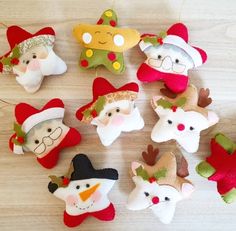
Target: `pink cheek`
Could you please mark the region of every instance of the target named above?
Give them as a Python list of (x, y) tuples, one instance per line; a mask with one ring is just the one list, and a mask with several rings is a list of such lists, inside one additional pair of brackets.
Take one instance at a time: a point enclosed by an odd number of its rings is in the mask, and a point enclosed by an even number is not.
[(33, 60), (27, 65), (29, 66), (27, 66), (29, 70), (34, 71), (38, 70), (40, 67), (39, 61), (37, 60)]
[(124, 122), (124, 118), (122, 116), (118, 115), (114, 116), (112, 119), (112, 123), (113, 125), (118, 126), (122, 125)]
[(92, 196), (92, 198), (91, 196), (92, 200), (95, 200), (93, 201), (97, 202), (101, 199), (102, 193), (101, 195), (100, 191), (96, 191)]
[(78, 203), (78, 199), (77, 196), (73, 195), (68, 195), (66, 198), (66, 203), (71, 206), (73, 206)]

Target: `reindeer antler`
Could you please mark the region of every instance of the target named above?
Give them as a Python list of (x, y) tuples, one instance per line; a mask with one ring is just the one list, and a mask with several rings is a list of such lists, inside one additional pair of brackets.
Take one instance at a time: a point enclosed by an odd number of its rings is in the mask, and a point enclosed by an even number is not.
[(163, 95), (171, 99), (175, 99), (177, 96), (177, 94), (173, 92), (165, 86), (165, 88), (161, 88), (160, 91)]
[(207, 89), (201, 88), (199, 92), (198, 102), (198, 106), (204, 108), (211, 104), (212, 102), (212, 98), (209, 97), (210, 93), (210, 91), (207, 87)]
[(159, 149), (158, 148), (154, 149), (152, 145), (148, 145), (147, 150), (147, 152), (145, 151), (142, 152), (142, 156), (145, 162), (150, 166), (151, 166), (155, 165), (156, 161), (156, 158), (159, 152)]

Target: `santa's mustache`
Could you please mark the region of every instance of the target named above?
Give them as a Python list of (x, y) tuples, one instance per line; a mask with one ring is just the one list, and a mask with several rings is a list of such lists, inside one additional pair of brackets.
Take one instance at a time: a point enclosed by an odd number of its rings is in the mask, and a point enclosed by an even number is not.
[(46, 148), (52, 146), (56, 140), (58, 140), (62, 134), (63, 130), (61, 127), (58, 127), (52, 131), (50, 135), (46, 136), (43, 137), (41, 142), (34, 150), (35, 153), (37, 154), (41, 154), (45, 152)]

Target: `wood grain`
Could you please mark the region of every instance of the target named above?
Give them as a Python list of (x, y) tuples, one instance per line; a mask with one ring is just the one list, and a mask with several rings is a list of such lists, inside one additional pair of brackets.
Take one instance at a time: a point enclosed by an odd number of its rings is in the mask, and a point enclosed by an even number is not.
[[(142, 230), (211, 231), (222, 230), (227, 231), (236, 229), (236, 203), (228, 205), (224, 203), (216, 192), (216, 187), (215, 183), (207, 181), (196, 174), (195, 167), (201, 160), (209, 154), (209, 140), (216, 132), (222, 131), (236, 141), (236, 95), (235, 91), (236, 83), (236, 2), (232, 0), (184, 0), (168, 0), (164, 1), (150, 0), (145, 1), (137, 0), (120, 0), (114, 1), (114, 8), (117, 12), (120, 26), (137, 28), (141, 33), (148, 32), (155, 33), (168, 28), (171, 24), (180, 20), (190, 28), (190, 43), (203, 48), (207, 51), (209, 58), (206, 64), (196, 70), (190, 72), (192, 83), (199, 87), (210, 87), (213, 100), (211, 108), (215, 110), (221, 118), (219, 124), (202, 134), (200, 149), (197, 154), (185, 154), (190, 166), (190, 179), (195, 183), (196, 190), (191, 199), (178, 204), (176, 214), (171, 225), (162, 225), (149, 211), (132, 212), (126, 209), (125, 205), (128, 194), (133, 189), (133, 184), (128, 174), (130, 161), (141, 158), (141, 153), (151, 141), (150, 132), (156, 121), (157, 117), (150, 106), (149, 100), (160, 88), (162, 84), (140, 84), (140, 94), (137, 104), (145, 120), (145, 128), (140, 132), (135, 132), (124, 134), (109, 148), (103, 147), (100, 143), (94, 127), (85, 125), (77, 121), (74, 116), (76, 109), (90, 100), (91, 96), (91, 86), (95, 76), (95, 71), (81, 71), (77, 64), (81, 48), (72, 36), (72, 27), (79, 22), (95, 23), (103, 11), (113, 5), (113, 1), (107, 0), (0, 0), (0, 20), (8, 25), (17, 24), (32, 32), (44, 26), (51, 26), (55, 28), (57, 35), (55, 50), (68, 63), (68, 72), (62, 77), (47, 77), (38, 93), (31, 95), (26, 93), (16, 82), (14, 76), (0, 76), (0, 98), (8, 103), (0, 102), (0, 231), (11, 230), (70, 230), (63, 225), (62, 215), (64, 208), (63, 202), (57, 199), (48, 192), (47, 187), (49, 174), (61, 174), (65, 172), (73, 156), (78, 153), (87, 153), (96, 167), (113, 167), (119, 171), (120, 179), (111, 192), (110, 196), (117, 209), (117, 216), (113, 222), (103, 223), (90, 218), (75, 230)], [(61, 154), (61, 159), (57, 167), (51, 170), (45, 170), (37, 164), (33, 155), (15, 156), (8, 149), (8, 139), (12, 132), (14, 103), (27, 102), (39, 108), (53, 97), (61, 97), (64, 101), (67, 109), (65, 121), (68, 125), (76, 127), (81, 132), (83, 139), (79, 146), (65, 150)], [(98, 75), (105, 77), (118, 87), (130, 81), (138, 82), (136, 78), (136, 70), (145, 57), (136, 47), (125, 53), (127, 69), (124, 75), (116, 77), (102, 68), (98, 68)], [(0, 26), (0, 53), (2, 54), (8, 50), (5, 34), (5, 28)], [(173, 147), (173, 142), (159, 145), (161, 152)]]

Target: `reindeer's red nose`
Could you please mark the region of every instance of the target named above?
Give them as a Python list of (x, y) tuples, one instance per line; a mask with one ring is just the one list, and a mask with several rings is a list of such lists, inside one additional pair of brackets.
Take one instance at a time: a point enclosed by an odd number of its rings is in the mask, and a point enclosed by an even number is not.
[(178, 124), (177, 128), (179, 131), (183, 131), (185, 128), (184, 124)]
[(152, 198), (152, 203), (154, 204), (158, 204), (159, 202), (159, 198), (156, 196)]

